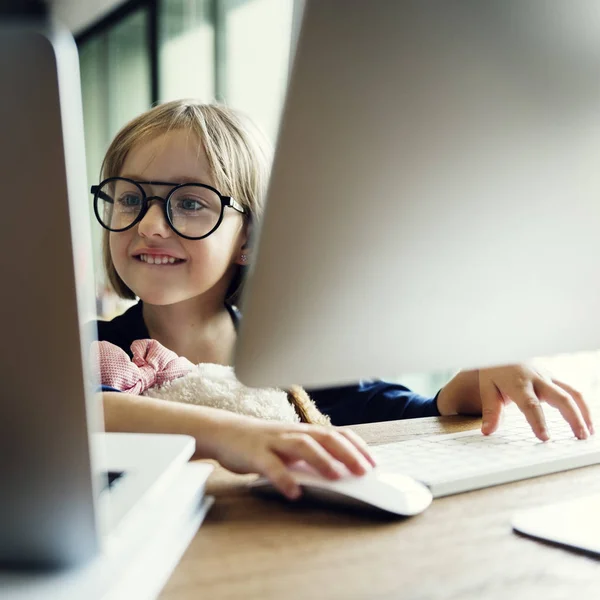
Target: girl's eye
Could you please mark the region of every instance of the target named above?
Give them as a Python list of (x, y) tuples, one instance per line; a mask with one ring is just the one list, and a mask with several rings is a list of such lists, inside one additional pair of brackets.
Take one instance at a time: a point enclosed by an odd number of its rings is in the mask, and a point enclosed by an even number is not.
[(193, 198), (183, 198), (177, 200), (176, 208), (182, 210), (195, 212), (203, 209), (204, 205), (198, 200)]
[(130, 208), (134, 208), (140, 206), (142, 202), (142, 198), (138, 195), (132, 194), (127, 194), (119, 197), (119, 202), (122, 206)]

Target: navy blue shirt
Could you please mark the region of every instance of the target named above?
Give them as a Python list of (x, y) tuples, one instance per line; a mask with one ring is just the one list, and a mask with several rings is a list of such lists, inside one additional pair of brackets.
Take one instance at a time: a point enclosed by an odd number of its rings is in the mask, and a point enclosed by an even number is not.
[[(431, 398), (421, 396), (402, 385), (378, 380), (358, 382), (359, 384), (306, 390), (322, 412), (330, 417), (333, 424), (337, 426), (440, 415), (437, 406), (437, 397)], [(142, 302), (138, 302), (124, 313), (110, 321), (97, 321), (98, 340), (113, 343), (132, 357), (130, 345), (137, 339), (146, 339), (150, 337), (143, 318)], [(236, 308), (226, 305), (237, 328), (241, 313)]]

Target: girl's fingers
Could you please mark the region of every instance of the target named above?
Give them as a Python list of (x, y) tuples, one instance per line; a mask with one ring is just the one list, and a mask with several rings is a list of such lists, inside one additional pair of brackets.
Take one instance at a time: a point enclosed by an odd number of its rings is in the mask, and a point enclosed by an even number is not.
[(339, 461), (345, 465), (350, 472), (357, 475), (364, 475), (371, 467), (370, 461), (364, 456), (362, 451), (355, 445), (353, 441), (343, 434), (338, 430), (331, 428), (323, 428), (310, 433), (324, 449)]
[(321, 474), (330, 479), (337, 479), (342, 476), (342, 471), (338, 462), (332, 453), (328, 452), (325, 447), (315, 440), (311, 435), (307, 435), (303, 433), (288, 433), (277, 438), (272, 445), (272, 449), (284, 462), (288, 463), (299, 460), (303, 460)]
[(545, 416), (542, 408), (540, 399), (538, 397), (531, 381), (528, 381), (526, 384), (510, 393), (510, 398), (518, 407), (525, 416), (535, 435), (542, 441), (548, 441), (550, 437), (546, 424)]
[(536, 391), (538, 396), (552, 406), (558, 409), (563, 417), (569, 424), (575, 436), (580, 439), (586, 439), (589, 435), (588, 429), (577, 404), (572, 396), (561, 387), (541, 379), (541, 381), (536, 382)]
[(257, 461), (257, 471), (262, 475), (268, 478), (277, 490), (289, 499), (292, 500), (299, 498), (301, 494), (301, 488), (295, 481), (291, 473), (281, 459), (277, 455), (272, 452), (266, 452), (262, 459)]
[(557, 386), (561, 388), (571, 396), (577, 405), (591, 435), (594, 433), (594, 429), (592, 419), (591, 412), (583, 396), (580, 392), (569, 385), (558, 380), (552, 379), (552, 382)]
[(357, 434), (353, 430), (349, 429), (345, 429), (337, 429), (337, 432), (347, 438), (359, 451), (367, 460), (372, 467), (376, 466), (376, 462), (367, 443)]
[(500, 392), (491, 378), (486, 378), (480, 377), (480, 389), (482, 420), (482, 434), (487, 435), (492, 434), (498, 427), (504, 403)]

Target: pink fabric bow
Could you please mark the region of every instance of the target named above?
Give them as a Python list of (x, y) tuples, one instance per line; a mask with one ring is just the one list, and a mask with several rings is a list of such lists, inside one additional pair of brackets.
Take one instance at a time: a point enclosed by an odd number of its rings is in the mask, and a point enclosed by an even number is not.
[(136, 394), (141, 394), (150, 388), (184, 376), (195, 367), (193, 363), (169, 350), (154, 339), (135, 340), (131, 345), (132, 359), (120, 347), (105, 341), (93, 342), (91, 357), (99, 371), (101, 384), (115, 388), (121, 391)]

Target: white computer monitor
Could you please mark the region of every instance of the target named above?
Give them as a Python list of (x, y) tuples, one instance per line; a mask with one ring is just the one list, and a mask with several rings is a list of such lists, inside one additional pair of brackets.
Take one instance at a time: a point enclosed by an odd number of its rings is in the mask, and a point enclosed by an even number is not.
[(578, 0), (567, 3), (506, 0), (440, 2), (336, 0), (307, 0), (278, 140), (265, 217), (253, 262), (234, 365), (241, 380), (255, 386), (300, 384), (316, 386), (415, 372), (508, 363), (536, 356), (600, 347), (600, 235), (600, 78), (600, 9), (596, 1)]
[[(89, 354), (94, 332), (86, 324), (95, 317), (89, 209), (77, 49), (70, 32), (42, 16), (5, 18), (0, 21), (0, 170), (2, 213), (0, 240), (0, 314), (2, 387), (0, 429), (0, 589), (2, 598), (101, 598), (131, 582), (157, 593), (211, 503), (199, 503), (207, 473), (195, 473), (182, 466), (194, 451), (194, 439), (186, 436), (103, 433), (102, 405)], [(172, 522), (174, 539), (166, 540), (155, 533), (163, 527), (157, 514), (173, 512), (182, 516), (181, 526)], [(147, 568), (150, 554), (162, 560), (160, 569)], [(170, 502), (186, 498), (189, 504), (168, 508)], [(118, 484), (109, 488), (109, 480), (118, 475)], [(155, 502), (166, 509), (157, 512)], [(146, 560), (143, 569), (136, 561)]]
[(81, 323), (94, 317), (93, 284), (85, 285), (91, 266), (90, 222), (86, 196), (85, 157), (77, 53), (73, 38), (63, 29), (53, 26), (42, 16), (3, 17), (0, 26), (0, 78), (3, 90), (0, 99), (0, 187), (3, 191), (3, 214), (0, 241), (0, 311), (2, 338), (0, 357), (3, 387), (0, 427), (0, 471), (4, 483), (0, 501), (0, 562), (28, 564), (63, 564), (86, 560), (99, 550), (98, 526), (95, 503), (101, 484), (90, 468), (92, 459), (89, 432), (103, 429), (98, 405), (93, 396), (93, 380), (83, 356), (92, 339), (82, 339)]

